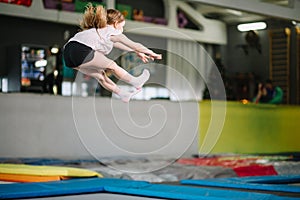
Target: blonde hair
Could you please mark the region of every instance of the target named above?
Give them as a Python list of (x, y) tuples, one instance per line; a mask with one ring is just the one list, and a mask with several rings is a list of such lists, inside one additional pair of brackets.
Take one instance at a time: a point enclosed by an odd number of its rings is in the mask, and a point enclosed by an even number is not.
[(101, 5), (93, 6), (92, 3), (88, 3), (84, 12), (83, 17), (80, 23), (80, 27), (83, 31), (84, 30), (92, 28), (102, 28), (106, 26), (107, 25), (106, 12), (105, 8)]
[(112, 9), (108, 9), (107, 12), (107, 24), (111, 25), (117, 22), (118, 23), (123, 22), (125, 19), (124, 15), (118, 10)]
[(83, 17), (80, 23), (80, 27), (82, 30), (86, 30), (92, 28), (102, 28), (106, 26), (107, 24), (111, 25), (115, 23), (119, 23), (125, 20), (125, 18), (123, 14), (119, 11), (114, 9), (109, 9), (106, 11), (104, 7), (102, 5), (98, 5), (94, 7), (92, 3), (88, 3), (84, 12)]

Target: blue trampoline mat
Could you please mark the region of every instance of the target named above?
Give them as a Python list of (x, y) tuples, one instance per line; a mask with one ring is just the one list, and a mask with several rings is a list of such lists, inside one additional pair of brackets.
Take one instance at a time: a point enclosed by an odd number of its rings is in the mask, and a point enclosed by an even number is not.
[(234, 188), (238, 189), (259, 190), (278, 192), (300, 193), (300, 186), (287, 185), (287, 184), (296, 183), (300, 183), (300, 175), (277, 175), (275, 176), (265, 176), (243, 177), (221, 178), (208, 179), (198, 180), (181, 180), (180, 184), (187, 185), (193, 185), (206, 186), (215, 187)]
[(74, 181), (56, 181), (52, 182), (34, 183), (24, 183), (0, 184), (0, 199), (4, 199), (27, 198), (42, 197), (51, 196), (56, 196), (65, 195), (78, 194), (96, 192), (103, 192), (104, 188), (101, 186), (94, 183), (91, 179), (87, 180), (83, 179), (74, 179)]
[(105, 192), (146, 197), (164, 198), (171, 199), (188, 199), (223, 200), (227, 199), (240, 200), (254, 200), (252, 199), (261, 200), (268, 200), (266, 199), (275, 200), (291, 200), (296, 198), (276, 196), (276, 195), (251, 192), (238, 191), (218, 189), (209, 189), (178, 185), (156, 184), (152, 184), (148, 182), (119, 179), (95, 178), (86, 178), (82, 179), (74, 179), (54, 182), (34, 183), (0, 184), (0, 198), (3, 199), (28, 198), (43, 197), (69, 195)]

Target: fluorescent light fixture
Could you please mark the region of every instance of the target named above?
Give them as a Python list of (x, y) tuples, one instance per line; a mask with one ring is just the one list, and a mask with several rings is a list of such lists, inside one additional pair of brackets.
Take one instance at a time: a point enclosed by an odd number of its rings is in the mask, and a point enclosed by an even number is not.
[(57, 54), (59, 52), (59, 48), (55, 46), (53, 47), (52, 47), (50, 51), (51, 51), (52, 54)]
[(292, 21), (292, 24), (297, 27), (300, 27), (300, 22), (294, 21)]
[(41, 59), (43, 60), (39, 60), (35, 62), (35, 67), (39, 68), (40, 67), (45, 67), (47, 64), (47, 60)]
[(267, 26), (268, 25), (264, 22), (253, 22), (255, 23), (251, 23), (239, 24), (237, 27), (237, 29), (242, 32), (253, 30), (261, 30), (266, 28)]

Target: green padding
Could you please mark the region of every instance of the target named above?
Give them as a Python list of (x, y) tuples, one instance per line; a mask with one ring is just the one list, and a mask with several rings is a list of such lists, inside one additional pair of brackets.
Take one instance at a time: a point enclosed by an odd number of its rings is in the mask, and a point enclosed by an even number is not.
[(75, 0), (75, 11), (77, 12), (84, 13), (86, 6), (88, 3), (92, 3), (95, 7), (97, 5), (101, 5), (106, 6), (104, 5), (106, 4), (95, 1), (81, 0)]
[(117, 11), (118, 10), (123, 14), (126, 19), (132, 19), (132, 7), (128, 5), (122, 4), (117, 4), (116, 7)]
[(0, 184), (0, 198), (4, 199), (21, 198), (28, 198), (52, 196), (82, 194), (100, 192), (107, 192), (128, 195), (135, 195), (139, 196), (159, 198), (176, 199), (221, 200), (229, 199), (238, 200), (261, 200), (270, 199), (274, 200), (293, 199), (295, 198), (289, 198), (281, 197), (269, 194), (264, 194), (248, 192), (202, 188), (184, 186), (160, 184), (153, 184), (143, 181), (136, 181), (120, 179), (86, 178), (88, 179), (75, 179), (56, 182), (38, 183), (16, 184)]
[[(300, 147), (299, 143), (300, 139), (299, 128), (300, 110), (300, 106), (277, 105), (259, 104), (247, 103), (249, 104), (243, 104), (240, 102), (226, 102), (225, 106), (226, 110), (225, 116), (225, 120), (220, 133), (220, 137), (209, 143), (212, 144), (210, 153), (216, 153), (214, 154), (225, 153), (249, 154), (264, 153), (298, 152), (300, 152)], [(211, 124), (212, 120), (211, 117), (213, 117), (215, 122), (219, 124), (223, 122), (222, 115), (217, 114), (211, 115), (224, 109), (224, 104), (218, 103), (213, 104), (209, 101), (203, 101), (199, 103), (200, 109), (200, 124), (199, 149), (207, 145), (210, 138), (213, 138), (213, 132), (210, 133), (208, 128), (212, 128), (216, 126), (216, 124)], [(212, 105), (214, 105), (214, 113), (212, 113)]]
[(259, 190), (276, 192), (299, 193), (300, 193), (300, 186), (286, 185), (282, 183), (299, 183), (300, 179), (300, 175), (296, 176), (288, 175), (290, 176), (261, 176), (257, 177), (229, 178), (220, 178), (200, 180), (182, 180), (180, 184), (191, 185), (208, 186), (212, 187), (235, 188), (240, 189), (255, 190)]

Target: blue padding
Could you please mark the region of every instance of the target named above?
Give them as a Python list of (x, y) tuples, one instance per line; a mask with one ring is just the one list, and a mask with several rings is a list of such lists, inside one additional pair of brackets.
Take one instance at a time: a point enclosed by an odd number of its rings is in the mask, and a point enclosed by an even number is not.
[(277, 184), (294, 183), (300, 183), (300, 175), (276, 175), (272, 176), (257, 176), (245, 177), (237, 178), (239, 177), (228, 178), (228, 179), (236, 181), (241, 181), (249, 183), (264, 183), (269, 184), (267, 183), (273, 184)]
[(62, 181), (55, 182), (33, 183), (27, 183), (5, 184), (0, 184), (0, 199), (4, 199), (27, 198), (42, 197), (51, 196), (56, 196), (65, 195), (78, 194), (96, 192), (100, 192), (104, 191), (104, 187), (95, 183), (96, 177), (91, 179), (77, 179)]
[(289, 175), (287, 176), (268, 176), (248, 177), (244, 177), (240, 178), (236, 177), (230, 178), (220, 178), (200, 180), (182, 180), (180, 184), (191, 185), (207, 186), (214, 187), (236, 188), (238, 189), (259, 190), (279, 192), (300, 193), (300, 188), (299, 186), (287, 185), (282, 183), (299, 183), (300, 179), (300, 176), (295, 176)]
[(214, 200), (227, 200), (229, 199), (234, 200), (266, 200), (294, 200), (297, 198), (284, 197), (280, 197), (275, 195), (250, 192), (236, 191), (231, 190), (215, 189), (200, 188), (183, 186), (179, 186), (159, 184), (150, 184), (146, 186), (141, 188), (126, 188), (107, 186), (104, 187), (105, 191), (113, 193), (117, 193), (133, 195), (149, 197), (163, 198), (170, 199), (181, 199)]
[(282, 200), (293, 199), (295, 198), (281, 197), (275, 195), (249, 192), (215, 189), (193, 187), (178, 185), (153, 184), (143, 181), (136, 181), (120, 179), (92, 178), (87, 178), (83, 179), (75, 179), (55, 182), (37, 183), (32, 183), (0, 184), (0, 198), (3, 199), (28, 198), (70, 195), (105, 192), (115, 193), (127, 195), (134, 195), (148, 197), (174, 199), (188, 199), (223, 200), (227, 199), (240, 200), (250, 200), (254, 199), (259, 200), (264, 200), (268, 199), (277, 200)]

